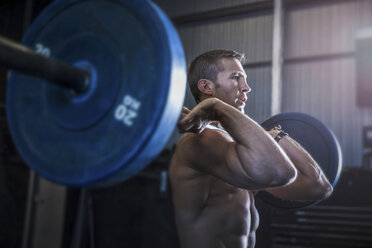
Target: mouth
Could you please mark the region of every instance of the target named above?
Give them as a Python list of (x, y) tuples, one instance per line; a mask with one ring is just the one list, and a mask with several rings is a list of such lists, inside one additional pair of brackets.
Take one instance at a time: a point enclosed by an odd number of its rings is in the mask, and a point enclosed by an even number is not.
[(238, 98), (238, 101), (239, 105), (245, 105), (245, 103), (247, 99), (245, 98)]
[(238, 101), (243, 104), (246, 104), (244, 103), (248, 100), (247, 99), (246, 97), (241, 97), (243, 98), (238, 98)]

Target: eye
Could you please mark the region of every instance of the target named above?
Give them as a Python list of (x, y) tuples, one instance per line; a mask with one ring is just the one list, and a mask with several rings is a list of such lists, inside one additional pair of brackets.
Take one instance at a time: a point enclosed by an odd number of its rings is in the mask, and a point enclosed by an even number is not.
[(237, 80), (239, 80), (240, 76), (238, 75), (234, 75), (236, 76), (232, 76), (232, 79)]

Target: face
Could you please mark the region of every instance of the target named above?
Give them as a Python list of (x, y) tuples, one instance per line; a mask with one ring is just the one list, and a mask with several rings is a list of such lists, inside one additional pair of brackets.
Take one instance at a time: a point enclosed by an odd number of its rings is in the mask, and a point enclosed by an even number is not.
[(228, 104), (238, 109), (244, 113), (244, 109), (247, 98), (247, 93), (251, 91), (251, 89), (248, 85), (246, 81), (247, 76), (239, 60), (232, 58), (224, 58), (220, 60), (221, 66), (223, 66), (224, 70), (218, 73), (217, 79), (215, 83), (215, 92), (214, 97), (218, 98)]

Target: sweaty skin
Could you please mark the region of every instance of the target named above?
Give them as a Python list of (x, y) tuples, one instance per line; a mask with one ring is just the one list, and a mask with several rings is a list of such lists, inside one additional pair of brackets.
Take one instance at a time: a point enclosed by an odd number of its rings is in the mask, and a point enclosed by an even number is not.
[[(195, 247), (215, 248), (224, 247), (254, 247), (255, 241), (255, 232), (258, 226), (259, 220), (257, 211), (254, 204), (253, 193), (247, 190), (236, 187), (208, 173), (193, 169), (191, 165), (186, 162), (182, 152), (177, 152), (173, 158), (170, 169), (170, 176), (172, 184), (173, 199), (175, 206), (177, 227), (182, 248)], [(214, 132), (218, 132), (229, 140), (233, 140), (221, 131), (207, 129), (202, 132), (212, 136)], [(182, 149), (183, 142), (187, 142), (188, 137), (185, 137), (186, 141), (181, 141), (179, 148)], [(195, 151), (196, 156), (203, 156), (203, 153)]]
[[(224, 70), (218, 73), (216, 83), (203, 78), (199, 82), (198, 87), (202, 94), (201, 101), (192, 111), (183, 109), (185, 116), (179, 121), (178, 128), (184, 134), (180, 139), (171, 162), (169, 174), (172, 186), (176, 223), (182, 248), (216, 248), (223, 247), (236, 248), (255, 247), (255, 234), (259, 221), (258, 215), (254, 202), (254, 193), (259, 190), (265, 190), (284, 199), (310, 200), (326, 198), (332, 191), (332, 187), (317, 164), (305, 150), (289, 137), (285, 137), (278, 143), (272, 138), (278, 134), (277, 130), (267, 132), (244, 113), (246, 94), (251, 90), (246, 82), (245, 72), (238, 60), (230, 58), (221, 59)], [(223, 127), (224, 131), (206, 126), (212, 122), (217, 126)]]

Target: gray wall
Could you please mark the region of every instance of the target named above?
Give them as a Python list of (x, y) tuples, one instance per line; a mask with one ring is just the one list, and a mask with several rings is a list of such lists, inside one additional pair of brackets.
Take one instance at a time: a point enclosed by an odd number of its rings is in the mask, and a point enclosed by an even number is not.
[[(333, 130), (340, 141), (346, 166), (360, 166), (362, 162), (362, 125), (372, 125), (372, 109), (359, 109), (356, 105), (356, 89), (355, 58), (354, 54), (355, 48), (355, 35), (358, 29), (372, 26), (372, 1), (315, 1), (315, 3), (301, 5), (287, 8), (285, 22), (284, 55), (286, 63), (284, 67), (283, 112), (296, 111), (309, 113), (322, 121)], [(297, 62), (295, 58), (301, 58)]]
[[(363, 27), (372, 26), (372, 1), (366, 0), (333, 1), (328, 0), (299, 3), (286, 6), (284, 17), (284, 51), (283, 86), (283, 112), (295, 111), (307, 113), (314, 116), (323, 122), (333, 130), (340, 142), (344, 157), (344, 166), (352, 167), (361, 166), (362, 152), (362, 125), (372, 125), (372, 109), (360, 109), (356, 106), (355, 77), (354, 37), (357, 30)], [(273, 18), (271, 10), (254, 13), (246, 14), (179, 25), (177, 27), (184, 46), (186, 57), (188, 63), (197, 55), (205, 51), (216, 48), (229, 48), (246, 53), (248, 64), (246, 68), (249, 83), (252, 89), (245, 112), (259, 123), (270, 117), (271, 91), (271, 67), (270, 63), (272, 50), (272, 36)], [(210, 9), (223, 8), (256, 1), (206, 1), (158, 0), (157, 3), (165, 9), (167, 14), (172, 17), (185, 14), (196, 13)], [(188, 107), (194, 106), (194, 102), (188, 91), (185, 103)], [(174, 144), (179, 137), (176, 133), (169, 143)], [(252, 63), (261, 63), (253, 66)]]
[(207, 11), (216, 9), (225, 8), (236, 6), (247, 3), (262, 2), (266, 0), (155, 0), (154, 2), (160, 6), (167, 14), (167, 15), (171, 17), (194, 13), (197, 12)]

